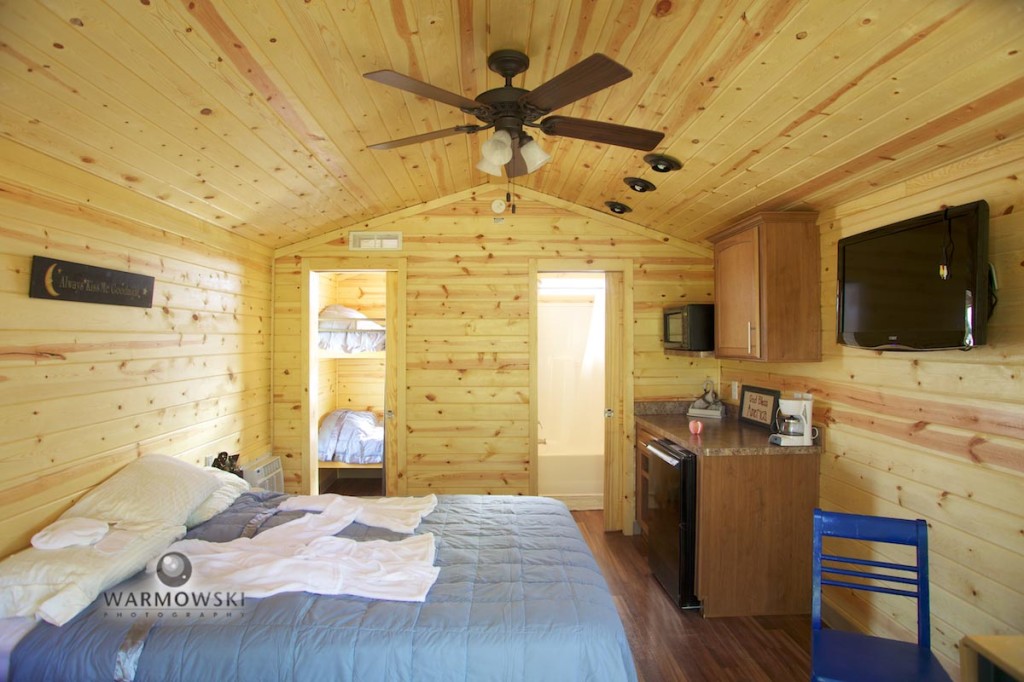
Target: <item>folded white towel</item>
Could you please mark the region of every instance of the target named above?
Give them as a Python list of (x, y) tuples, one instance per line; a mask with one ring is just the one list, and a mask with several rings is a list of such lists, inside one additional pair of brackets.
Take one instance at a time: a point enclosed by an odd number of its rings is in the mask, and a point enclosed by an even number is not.
[(59, 549), (76, 546), (85, 546), (92, 545), (98, 542), (107, 534), (109, 527), (107, 523), (99, 519), (83, 518), (66, 518), (57, 520), (33, 536), (31, 542), (32, 546), (38, 549), (47, 550)]

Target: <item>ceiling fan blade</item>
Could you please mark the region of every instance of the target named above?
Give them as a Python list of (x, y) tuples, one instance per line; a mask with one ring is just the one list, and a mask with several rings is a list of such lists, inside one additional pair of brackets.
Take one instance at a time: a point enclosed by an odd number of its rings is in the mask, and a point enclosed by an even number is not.
[(456, 127), (421, 134), (395, 140), (369, 145), (368, 148), (378, 150), (386, 150), (398, 147), (432, 140), (453, 135), (460, 132), (465, 133), (476, 132), (477, 126), (469, 126), (461, 125)]
[(528, 174), (527, 165), (523, 157), (520, 146), (520, 141), (518, 135), (512, 135), (512, 158), (505, 166), (506, 175), (509, 178), (517, 177)]
[(463, 96), (429, 84), (391, 70), (381, 70), (363, 74), (365, 78), (424, 97), (445, 103), (463, 110), (490, 110), (489, 106)]
[(547, 134), (575, 138), (647, 151), (654, 149), (664, 139), (664, 133), (646, 129), (585, 119), (560, 116), (552, 116), (540, 121), (541, 130)]
[(632, 76), (631, 71), (603, 54), (597, 53), (587, 58), (522, 96), (518, 102), (534, 107), (546, 113), (576, 101)]

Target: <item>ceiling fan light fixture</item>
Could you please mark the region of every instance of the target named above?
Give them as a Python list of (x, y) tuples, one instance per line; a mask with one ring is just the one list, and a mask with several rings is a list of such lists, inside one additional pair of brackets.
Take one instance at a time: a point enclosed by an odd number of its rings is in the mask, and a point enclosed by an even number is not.
[(508, 131), (504, 130), (499, 130), (488, 140), (483, 143), (481, 147), (481, 152), (484, 159), (497, 165), (503, 165), (511, 161), (513, 153), (511, 142), (511, 137)]
[(528, 141), (519, 148), (526, 166), (527, 173), (532, 173), (551, 160), (551, 156), (534, 140), (527, 138)]
[(496, 131), (491, 139), (481, 144), (480, 154), (483, 158), (476, 168), (493, 175), (495, 166), (504, 165), (509, 179), (537, 170), (550, 160), (550, 155), (538, 146), (523, 131), (524, 126), (540, 129), (545, 134), (646, 151), (656, 149), (664, 138), (664, 132), (645, 129), (604, 121), (549, 114), (631, 77), (632, 71), (601, 53), (593, 54), (530, 90), (515, 86), (512, 79), (529, 69), (530, 61), (526, 54), (514, 49), (502, 49), (491, 53), (487, 60), (488, 68), (503, 77), (504, 85), (481, 92), (472, 99), (391, 70), (380, 70), (362, 74), (369, 80), (448, 105), (476, 118), (480, 123), (456, 126), (371, 145), (372, 149), (384, 150), (436, 140), (460, 133), (473, 134), (490, 129)]
[(626, 177), (624, 180), (625, 184), (635, 191), (640, 193), (652, 191), (656, 190), (656, 185), (646, 179), (634, 177)]
[(643, 157), (644, 162), (649, 164), (653, 171), (663, 173), (682, 169), (682, 163), (670, 156), (659, 154), (648, 154)]
[(503, 164), (499, 164), (489, 160), (487, 158), (483, 158), (476, 164), (476, 168), (481, 171), (494, 176), (502, 176), (503, 172)]
[(620, 215), (633, 211), (631, 207), (625, 204), (619, 202), (613, 201), (606, 201), (605, 204), (612, 213)]

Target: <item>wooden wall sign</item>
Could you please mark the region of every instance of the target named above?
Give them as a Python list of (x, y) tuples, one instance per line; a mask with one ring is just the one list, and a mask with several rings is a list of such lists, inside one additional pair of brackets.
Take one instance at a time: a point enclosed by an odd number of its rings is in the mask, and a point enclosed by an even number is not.
[(29, 297), (150, 308), (152, 304), (155, 277), (36, 256), (33, 256)]

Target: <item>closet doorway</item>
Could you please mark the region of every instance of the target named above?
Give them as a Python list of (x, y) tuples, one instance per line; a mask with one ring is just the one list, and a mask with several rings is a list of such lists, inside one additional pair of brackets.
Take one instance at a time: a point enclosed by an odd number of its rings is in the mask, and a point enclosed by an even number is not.
[[(564, 486), (593, 485), (597, 477), (593, 469), (595, 450), (603, 450), (600, 493), (605, 529), (631, 533), (635, 513), (632, 494), (634, 477), (632, 462), (632, 385), (629, 379), (633, 370), (632, 347), (632, 310), (632, 261), (625, 260), (538, 259), (530, 263), (531, 331), (530, 356), (531, 380), (530, 403), (530, 494), (542, 494), (542, 476), (546, 476), (542, 457), (554, 455), (555, 475), (566, 466)], [(541, 289), (558, 285), (541, 284), (550, 280), (574, 281), (596, 288), (595, 282), (603, 281), (603, 354), (593, 347), (600, 335), (588, 328), (584, 339), (576, 342), (590, 358), (580, 357), (581, 364), (603, 357), (603, 380), (593, 385), (595, 371), (590, 371), (590, 387), (579, 385), (570, 390), (576, 395), (542, 396), (542, 375), (552, 363), (540, 354), (549, 352), (540, 335), (567, 334), (568, 318), (554, 320), (555, 330), (543, 330), (545, 299), (553, 298)], [(581, 445), (586, 451), (577, 461), (567, 451), (560, 465), (558, 461), (558, 445), (545, 442), (548, 434), (568, 433), (567, 438), (575, 438), (577, 428), (586, 428), (601, 434), (596, 444)], [(600, 425), (590, 415), (578, 415), (587, 426), (558, 426), (559, 417), (547, 406), (554, 400), (562, 401), (558, 408), (572, 407), (574, 402), (590, 407), (590, 402), (599, 403)], [(562, 494), (548, 493), (572, 505), (577, 501), (588, 506), (588, 494), (571, 491)], [(600, 300), (600, 293), (591, 291), (588, 324), (594, 325), (594, 302)], [(578, 418), (574, 415), (566, 418), (566, 425)], [(577, 306), (582, 320), (584, 306)], [(550, 377), (545, 377), (544, 384), (551, 385)], [(569, 444), (568, 451), (581, 449)], [(596, 495), (590, 504), (597, 505)]]
[[(311, 494), (334, 492), (350, 495), (398, 495), (397, 474), (403, 464), (399, 461), (404, 431), (399, 387), (403, 384), (403, 351), (404, 295), (404, 263), (368, 263), (360, 259), (319, 259), (304, 266), (303, 319), (303, 361), (306, 389), (303, 393), (303, 422), (308, 428), (303, 441), (303, 457)], [(354, 260), (364, 267), (344, 267)]]

